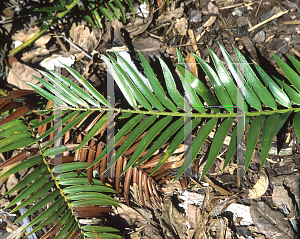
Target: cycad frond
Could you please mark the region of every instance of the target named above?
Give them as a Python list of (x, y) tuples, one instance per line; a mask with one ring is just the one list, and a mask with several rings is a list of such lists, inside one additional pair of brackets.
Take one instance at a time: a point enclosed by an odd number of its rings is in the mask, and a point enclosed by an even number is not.
[[(106, 174), (110, 182), (114, 182), (116, 186), (116, 193), (120, 194), (123, 186), (124, 198), (128, 204), (129, 185), (132, 181), (137, 196), (136, 200), (145, 206), (144, 193), (149, 204), (159, 204), (160, 197), (156, 189), (156, 183), (172, 178), (178, 179), (190, 166), (195, 159), (208, 135), (214, 130), (214, 136), (201, 177), (205, 175), (216, 160), (228, 132), (232, 129), (232, 135), (225, 159), (224, 169), (227, 166), (237, 149), (236, 145), (241, 142), (243, 134), (238, 129), (250, 126), (246, 144), (245, 166), (244, 170), (247, 170), (260, 133), (262, 130), (261, 147), (261, 169), (264, 165), (273, 139), (287, 120), (292, 116), (296, 137), (300, 138), (300, 107), (300, 77), (300, 64), (295, 58), (290, 58), (298, 73), (281, 60), (274, 56), (287, 78), (290, 84), (268, 75), (260, 66), (251, 67), (240, 52), (234, 47), (239, 63), (234, 63), (229, 54), (221, 47), (229, 72), (214, 53), (209, 49), (215, 69), (195, 55), (196, 59), (208, 77), (213, 89), (209, 89), (204, 82), (198, 79), (185, 68), (183, 59), (179, 51), (177, 68), (181, 74), (180, 78), (184, 91), (184, 96), (180, 93), (170, 70), (166, 64), (160, 59), (166, 86), (166, 93), (146, 59), (140, 54), (141, 61), (153, 92), (147, 86), (134, 69), (121, 57), (117, 54), (117, 61), (111, 57), (101, 56), (126, 100), (133, 109), (116, 108), (72, 68), (65, 66), (85, 90), (66, 78), (54, 72), (41, 72), (50, 82), (37, 78), (51, 93), (29, 83), (35, 89), (42, 95), (55, 103), (61, 112), (61, 120), (53, 123), (54, 115), (43, 115), (39, 122), (34, 121), (30, 126), (30, 130), (38, 129), (39, 135), (35, 141), (43, 140), (41, 151), (43, 157), (53, 156), (49, 163), (56, 165), (55, 159), (60, 159), (62, 163), (47, 171), (63, 173), (57, 177), (57, 187), (62, 189), (68, 199), (68, 208), (88, 207), (101, 204), (101, 199), (105, 205), (116, 205), (115, 201), (109, 199), (104, 195), (99, 195), (104, 189), (111, 191), (103, 185), (105, 182), (103, 177), (99, 180), (93, 179), (92, 174), (95, 169), (101, 175)], [(114, 121), (118, 130), (106, 144), (101, 139), (108, 128), (114, 126)], [(76, 225), (72, 222), (74, 214), (68, 215), (68, 231), (75, 231)], [(80, 190), (89, 191), (87, 200), (78, 201)], [(174, 157), (174, 152), (184, 145), (188, 146), (184, 152)], [(71, 137), (73, 130), (81, 129), (77, 137)], [(198, 132), (192, 142), (188, 141), (192, 132)], [(21, 163), (37, 160), (40, 156), (36, 156)], [(122, 174), (126, 176), (124, 184), (120, 183)], [(57, 128), (59, 133), (52, 134)], [(92, 198), (100, 196), (96, 201)], [(82, 213), (81, 208), (77, 213)]]

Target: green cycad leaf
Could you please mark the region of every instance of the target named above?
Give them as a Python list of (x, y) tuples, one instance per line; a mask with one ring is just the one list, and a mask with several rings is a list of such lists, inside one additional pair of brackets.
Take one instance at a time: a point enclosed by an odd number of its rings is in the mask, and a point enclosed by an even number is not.
[(61, 207), (61, 205), (64, 200), (64, 198), (62, 197), (57, 200), (50, 206), (39, 215), (24, 228), (23, 230), (25, 230), (30, 227), (36, 224), (44, 219), (54, 212), (56, 210)]
[(139, 161), (135, 166), (136, 167), (143, 163), (144, 162), (150, 157), (159, 149), (163, 146), (168, 139), (177, 132), (177, 131), (184, 123), (184, 119), (185, 118), (181, 117), (167, 128), (160, 136), (155, 142), (149, 150)]
[(243, 55), (234, 47), (233, 47), (235, 52), (237, 56), (242, 69), (243, 69), (244, 75), (246, 79), (249, 84), (254, 90), (256, 94), (263, 103), (271, 108), (276, 109), (277, 109), (276, 103), (269, 91), (264, 87), (255, 74)]
[[(70, 90), (75, 94), (79, 96), (79, 97), (77, 97), (75, 96), (76, 99), (81, 102), (80, 104), (89, 108), (89, 106), (86, 102), (82, 101), (85, 100), (89, 103), (94, 106), (100, 107), (100, 104), (93, 99), (93, 97), (78, 86), (76, 84), (65, 77), (61, 75), (60, 76), (57, 72), (49, 71), (52, 75), (56, 77), (56, 79), (63, 83), (66, 87), (70, 87)], [(80, 96), (82, 98), (79, 98)]]
[(225, 87), (234, 105), (237, 105), (237, 88), (236, 86), (229, 75), (224, 66), (220, 60), (214, 52), (208, 47), (209, 52), (212, 59), (218, 75), (221, 81)]
[[(52, 212), (52, 214), (45, 220), (35, 228), (29, 233), (26, 235), (32, 235), (30, 234), (34, 233), (39, 230), (45, 225), (47, 225), (53, 221), (53, 220), (57, 219), (60, 215), (65, 210), (67, 206), (67, 203), (65, 203), (57, 209), (57, 211)], [(69, 209), (68, 212), (70, 213)]]
[(196, 55), (194, 55), (195, 58), (198, 62), (208, 77), (210, 81), (211, 82), (215, 92), (216, 92), (217, 97), (222, 105), (223, 105), (225, 109), (232, 113), (233, 113), (232, 101), (231, 101), (229, 96), (224, 87), (221, 81), (217, 75), (213, 70), (206, 62)]
[[(232, 133), (231, 139), (228, 148), (224, 164), (223, 169), (224, 170), (229, 163), (232, 157), (236, 151), (237, 150), (237, 146), (241, 141), (241, 140), (244, 135), (243, 132), (244, 134), (245, 126), (246, 128), (249, 123), (250, 119), (249, 115), (248, 117), (247, 115), (244, 119), (240, 118)], [(238, 132), (238, 129), (241, 129), (242, 127), (243, 131), (242, 132)], [(244, 122), (244, 126), (243, 124)]]
[[(202, 82), (187, 70), (178, 64), (176, 64), (177, 69), (178, 69), (181, 74), (181, 75), (185, 76), (186, 71), (187, 72), (190, 74), (191, 74), (191, 85), (192, 89), (196, 92), (210, 105), (217, 106), (218, 104), (216, 100), (211, 93), (207, 87)], [(214, 112), (218, 113), (221, 111), (217, 108), (213, 108)], [(203, 107), (201, 102), (200, 101), (199, 105), (193, 105), (195, 107)], [(198, 102), (194, 103), (196, 104)]]
[(244, 82), (244, 78), (241, 73), (237, 66), (240, 63), (234, 63), (228, 52), (226, 52), (222, 45), (219, 44), (220, 47), (223, 55), (227, 63), (227, 65), (230, 71), (237, 83), (238, 87), (238, 88), (242, 90), (244, 86), (245, 91), (245, 95), (244, 96), (249, 105), (258, 110), (262, 110), (262, 107), (260, 102), (258, 98), (255, 93), (251, 90), (247, 83), (248, 82)]
[(300, 105), (300, 94), (298, 93), (291, 87), (284, 82), (280, 80), (274, 76), (273, 77), (278, 84), (284, 89), (290, 99), (290, 101), (298, 105)]
[(160, 63), (162, 68), (165, 79), (166, 84), (168, 92), (174, 103), (175, 102), (180, 108), (180, 109), (184, 110), (184, 98), (182, 97), (177, 89), (173, 76), (168, 67), (163, 60), (159, 58)]
[(119, 87), (128, 103), (134, 108), (137, 108), (137, 104), (135, 99), (129, 88), (126, 84), (123, 79), (115, 69), (113, 65), (110, 62), (108, 58), (103, 55), (102, 54), (101, 58), (106, 64), (109, 72), (112, 76)]
[(299, 142), (300, 140), (300, 112), (298, 112), (298, 114), (297, 112), (293, 118), (293, 125), (296, 135), (298, 139)]
[(123, 67), (128, 73), (130, 77), (138, 88), (149, 102), (157, 109), (161, 111), (165, 110), (164, 109), (160, 102), (157, 99), (152, 93), (146, 85), (135, 71), (128, 63), (127, 61), (126, 61), (116, 53), (118, 59)]
[[(143, 117), (143, 115), (141, 114), (136, 116), (128, 122), (127, 123), (115, 136), (115, 144), (116, 144), (132, 129)], [(109, 144), (95, 160), (89, 167), (89, 168), (93, 166), (97, 163), (107, 154), (111, 151), (114, 146), (115, 145)], [(109, 146), (111, 147), (108, 147)]]
[(138, 102), (144, 107), (150, 111), (152, 110), (151, 106), (137, 87), (132, 81), (121, 66), (117, 63), (118, 62), (114, 59), (109, 55), (108, 55), (110, 59), (114, 64), (115, 67), (127, 85), (130, 89), (130, 90), (135, 97)]
[(110, 103), (94, 88), (91, 84), (78, 73), (73, 69), (70, 67), (66, 65), (64, 65), (73, 76), (89, 91), (93, 96), (97, 100), (106, 106), (111, 107)]
[(299, 92), (300, 92), (300, 76), (290, 67), (283, 61), (277, 56), (274, 53), (273, 55), (274, 59), (275, 59), (279, 66), (282, 70), (284, 73), (286, 77), (292, 84), (295, 89)]
[(202, 145), (204, 141), (208, 136), (212, 130), (215, 126), (217, 122), (217, 118), (213, 118), (205, 124), (199, 132), (195, 139), (194, 138), (193, 144), (189, 147), (187, 156), (185, 158), (184, 162), (176, 176), (174, 180), (176, 180), (185, 172), (197, 155), (202, 146)]
[(260, 131), (265, 119), (265, 116), (263, 115), (259, 115), (253, 119), (252, 123), (251, 123), (249, 131), (246, 145), (245, 162), (245, 170), (247, 170), (249, 166), (253, 152), (257, 143)]
[(17, 172), (21, 171), (21, 170), (29, 168), (37, 164), (42, 161), (42, 157), (40, 156), (36, 156), (28, 159), (15, 166), (1, 175), (0, 178), (0, 179)]
[(31, 184), (16, 197), (7, 207), (8, 208), (24, 199), (38, 189), (43, 185), (49, 180), (49, 176), (50, 176), (49, 174), (46, 174), (48, 177), (44, 176), (46, 175), (42, 175), (36, 180)]
[(60, 232), (55, 238), (59, 239), (62, 238), (62, 237), (70, 228), (73, 224), (75, 220), (74, 216), (70, 217), (72, 218), (69, 218), (68, 222), (64, 224), (64, 225)]
[(152, 88), (154, 92), (158, 98), (162, 103), (162, 104), (170, 110), (174, 112), (178, 112), (177, 111), (176, 107), (172, 102), (165, 94), (161, 85), (160, 84), (153, 71), (149, 64), (143, 55), (139, 52), (138, 52), (145, 71), (147, 77)]
[(114, 4), (115, 2), (116, 4), (119, 9), (121, 13), (123, 23), (126, 23), (126, 18), (125, 11), (122, 4), (119, 0), (114, 0)]
[(17, 191), (24, 187), (37, 178), (47, 170), (45, 169), (47, 169), (45, 165), (40, 166), (42, 167), (36, 169), (25, 177), (12, 188), (7, 192), (3, 196), (8, 195), (13, 192), (16, 191)]
[(270, 149), (271, 147), (273, 137), (273, 132), (276, 125), (276, 122), (280, 115), (281, 114), (275, 113), (268, 117), (264, 125), (261, 142), (261, 168), (263, 167)]
[(294, 58), (289, 55), (288, 56), (289, 58), (292, 63), (300, 75), (300, 62)]
[(114, 157), (114, 160), (111, 160), (108, 165), (107, 167), (107, 171), (123, 154), (132, 144), (155, 120), (157, 116), (156, 115), (152, 115), (154, 116), (151, 116), (138, 125), (132, 132), (127, 139), (122, 145)]
[(281, 89), (280, 88), (267, 74), (261, 67), (255, 64), (254, 65), (256, 69), (260, 75), (261, 78), (264, 82), (267, 87), (268, 87), (275, 98), (276, 101), (282, 105), (286, 107), (291, 107), (291, 103), (289, 98), (285, 92)]
[(157, 171), (169, 158), (182, 142), (189, 133), (201, 122), (201, 118), (196, 118), (192, 120), (191, 123), (190, 127), (186, 126), (185, 126), (178, 132), (176, 136), (170, 144), (169, 146), (153, 170), (150, 175), (151, 175)]
[(167, 116), (159, 121), (154, 125), (151, 128), (147, 133), (142, 139), (134, 153), (130, 159), (122, 173), (123, 174), (134, 164), (139, 157), (149, 144), (164, 127), (172, 120), (172, 116)]
[[(25, 213), (15, 221), (15, 223), (19, 222), (19, 221), (33, 213), (38, 210), (57, 197), (59, 194), (60, 193), (59, 190), (55, 190), (38, 202), (33, 206)], [(43, 194), (44, 196), (44, 193)]]
[(211, 147), (213, 150), (210, 151), (206, 162), (202, 173), (201, 178), (205, 175), (213, 164), (218, 155), (223, 144), (225, 138), (235, 118), (231, 117), (223, 121), (223, 122), (218, 129), (214, 137)]

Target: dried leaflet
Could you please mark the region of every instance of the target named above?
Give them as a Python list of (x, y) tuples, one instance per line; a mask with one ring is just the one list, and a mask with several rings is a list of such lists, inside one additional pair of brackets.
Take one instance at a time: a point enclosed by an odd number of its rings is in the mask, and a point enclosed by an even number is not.
[(260, 178), (259, 179), (255, 185), (254, 184), (253, 189), (250, 189), (248, 193), (248, 198), (254, 199), (255, 198), (261, 197), (266, 191), (268, 187), (269, 183), (268, 177), (266, 173), (262, 170), (259, 173)]

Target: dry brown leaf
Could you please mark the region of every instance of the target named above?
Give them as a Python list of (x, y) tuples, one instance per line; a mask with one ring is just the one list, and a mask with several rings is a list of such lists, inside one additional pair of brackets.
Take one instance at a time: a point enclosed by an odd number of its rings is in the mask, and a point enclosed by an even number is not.
[(190, 63), (191, 73), (198, 78), (198, 74), (197, 65), (196, 61), (192, 53), (190, 52), (185, 59), (186, 61), (186, 63)]
[(8, 83), (13, 85), (20, 89), (25, 89), (32, 90), (32, 88), (24, 82), (26, 81), (30, 82), (34, 84), (38, 84), (39, 82), (31, 75), (34, 75), (38, 77), (42, 77), (40, 73), (36, 71), (32, 68), (26, 65), (19, 62), (15, 62), (11, 70), (8, 75), (8, 80), (7, 78)]
[(186, 18), (179, 18), (181, 19), (176, 19), (174, 28), (176, 29), (179, 35), (186, 35), (188, 27), (188, 22)]
[(250, 189), (248, 194), (248, 198), (252, 198), (252, 199), (260, 197), (265, 193), (268, 187), (269, 183), (268, 177), (266, 173), (262, 170), (259, 173), (260, 178), (259, 179), (255, 185), (254, 184), (253, 189)]
[[(14, 35), (12, 37), (13, 40), (21, 41), (22, 42), (26, 42), (32, 38), (33, 36), (39, 32), (39, 28), (36, 26), (33, 28), (31, 28), (27, 30), (19, 31)], [(51, 37), (50, 35), (43, 35), (43, 36), (36, 40), (35, 43), (36, 45), (40, 46), (44, 46), (50, 41)]]

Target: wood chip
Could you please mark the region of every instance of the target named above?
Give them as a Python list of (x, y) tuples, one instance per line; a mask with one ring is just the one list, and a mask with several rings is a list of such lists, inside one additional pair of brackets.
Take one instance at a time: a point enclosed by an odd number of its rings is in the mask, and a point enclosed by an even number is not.
[(289, 10), (287, 10), (283, 12), (280, 12), (276, 14), (262, 22), (256, 25), (251, 28), (248, 29), (249, 33), (250, 32), (259, 27), (265, 24), (266, 23), (271, 21), (289, 12)]

